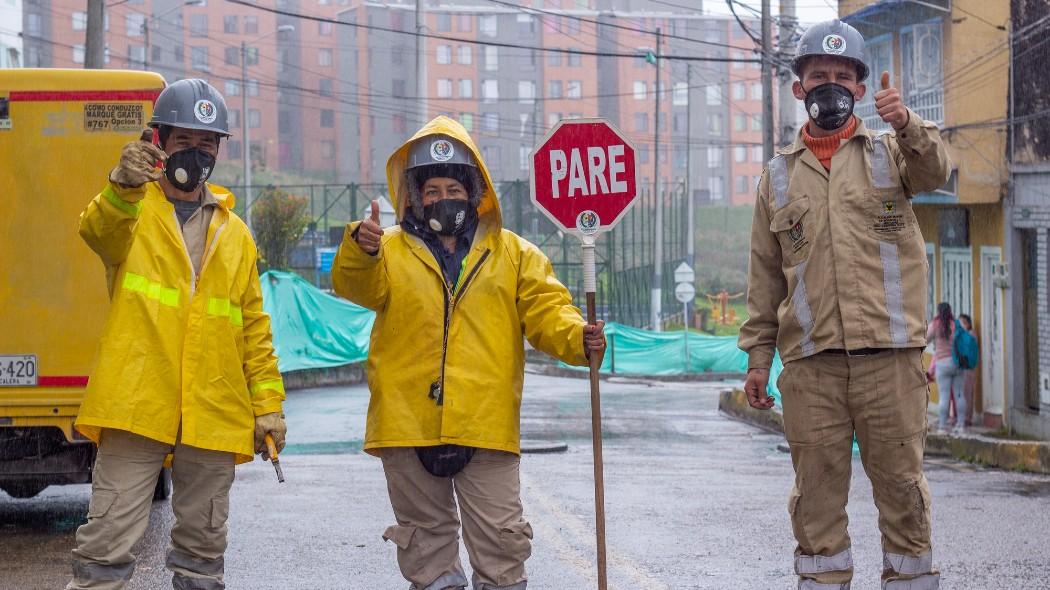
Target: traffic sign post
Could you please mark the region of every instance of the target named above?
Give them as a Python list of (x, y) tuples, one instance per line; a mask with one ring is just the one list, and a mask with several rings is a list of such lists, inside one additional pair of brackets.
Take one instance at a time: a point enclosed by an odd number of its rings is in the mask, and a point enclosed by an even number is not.
[(684, 362), (685, 372), (689, 373), (690, 363), (688, 338), (689, 334), (688, 313), (689, 303), (694, 300), (696, 294), (694, 284), (695, 275), (690, 267), (686, 263), (682, 263), (675, 271), (676, 288), (675, 293), (676, 299), (683, 304), (683, 329), (684, 351)]
[[(637, 194), (637, 165), (634, 148), (626, 137), (611, 123), (603, 119), (562, 120), (549, 132), (531, 154), (531, 197), (534, 204), (561, 230), (579, 237), (582, 243), (582, 257), (588, 324), (596, 325), (595, 294), (596, 290), (595, 245), (598, 234), (611, 230), (635, 202)], [(594, 464), (598, 582), (599, 590), (608, 590), (607, 578), (599, 370), (602, 360), (598, 354), (589, 358)]]

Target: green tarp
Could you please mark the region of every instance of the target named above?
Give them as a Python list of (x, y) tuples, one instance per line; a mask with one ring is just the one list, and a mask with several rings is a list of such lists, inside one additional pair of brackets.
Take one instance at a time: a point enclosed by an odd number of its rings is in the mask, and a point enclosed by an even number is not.
[[(323, 292), (296, 274), (269, 270), (261, 276), (264, 306), (272, 321), (274, 345), (279, 358), (279, 368), (282, 372), (333, 367), (366, 360), (374, 313), (361, 307)], [(747, 373), (747, 354), (737, 348), (737, 337), (716, 337), (691, 332), (688, 336), (688, 368), (686, 364), (685, 336), (682, 331), (655, 332), (609, 322), (606, 326), (609, 347), (600, 370), (604, 373), (614, 373), (638, 375), (672, 375), (714, 373)], [(769, 392), (780, 400), (774, 383), (783, 367), (777, 355), (772, 366)]]

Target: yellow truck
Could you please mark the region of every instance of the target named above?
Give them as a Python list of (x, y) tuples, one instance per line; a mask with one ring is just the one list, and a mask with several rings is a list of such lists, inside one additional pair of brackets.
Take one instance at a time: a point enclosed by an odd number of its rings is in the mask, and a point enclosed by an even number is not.
[[(78, 215), (101, 188), (125, 143), (139, 137), (152, 115), (153, 103), (165, 84), (163, 77), (149, 72), (106, 70), (0, 69), (0, 257), (3, 279), (0, 283), (0, 488), (15, 498), (31, 498), (50, 485), (90, 482), (96, 447), (74, 430), (73, 425), (94, 360), (109, 304), (102, 261), (82, 242), (77, 232)], [(157, 497), (170, 494), (170, 472), (158, 475)]]

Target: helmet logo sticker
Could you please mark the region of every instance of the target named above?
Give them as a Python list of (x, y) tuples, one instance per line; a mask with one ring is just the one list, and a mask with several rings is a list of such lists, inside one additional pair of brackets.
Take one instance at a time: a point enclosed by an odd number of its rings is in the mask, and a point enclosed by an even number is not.
[(455, 154), (454, 145), (449, 141), (444, 139), (440, 139), (431, 143), (430, 152), (432, 160), (439, 162), (445, 162), (451, 160)]
[(204, 99), (196, 101), (193, 111), (195, 116), (201, 123), (210, 124), (216, 120), (217, 116), (217, 108), (211, 101)]
[(835, 34), (830, 34), (825, 36), (822, 43), (822, 48), (825, 53), (838, 55), (844, 53), (846, 49), (846, 41), (842, 36)]

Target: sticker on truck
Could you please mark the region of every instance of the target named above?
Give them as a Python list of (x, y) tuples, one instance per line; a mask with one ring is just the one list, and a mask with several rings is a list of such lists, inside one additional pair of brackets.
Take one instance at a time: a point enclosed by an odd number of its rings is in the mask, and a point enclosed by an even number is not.
[(37, 355), (0, 355), (0, 386), (19, 387), (36, 386), (38, 381), (38, 370)]
[(144, 104), (128, 103), (84, 103), (84, 130), (88, 132), (127, 132), (141, 130), (144, 125)]

